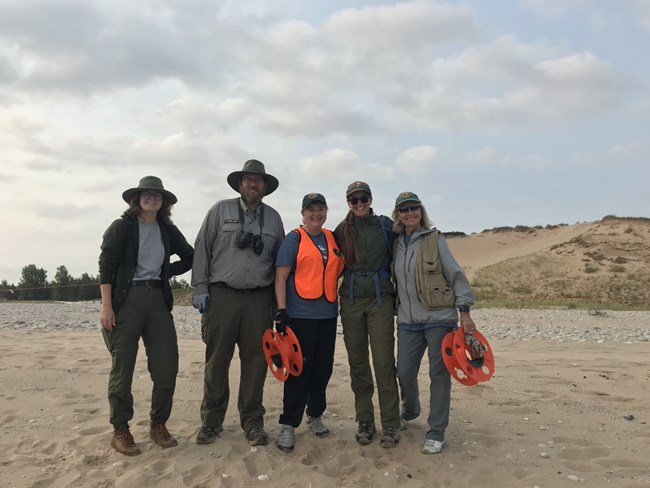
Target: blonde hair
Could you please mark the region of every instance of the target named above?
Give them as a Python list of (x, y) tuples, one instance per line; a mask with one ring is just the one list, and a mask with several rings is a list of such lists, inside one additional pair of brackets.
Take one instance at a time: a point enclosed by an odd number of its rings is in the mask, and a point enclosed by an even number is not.
[[(392, 214), (393, 225), (392, 228), (393, 232), (400, 234), (405, 232), (405, 226), (400, 222), (399, 216), (398, 207), (395, 207)], [(433, 223), (429, 218), (425, 208), (423, 204), (419, 203), (421, 214), (420, 225), (425, 229), (429, 229), (433, 227)], [(413, 204), (418, 203), (416, 202), (412, 202)]]

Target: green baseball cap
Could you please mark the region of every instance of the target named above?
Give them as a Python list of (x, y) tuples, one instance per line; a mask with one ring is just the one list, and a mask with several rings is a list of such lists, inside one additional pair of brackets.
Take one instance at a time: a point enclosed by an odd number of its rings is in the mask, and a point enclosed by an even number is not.
[(311, 193), (304, 196), (302, 202), (302, 208), (303, 210), (308, 206), (313, 203), (318, 202), (327, 205), (326, 199), (325, 198), (322, 194), (318, 193)]
[(420, 204), (422, 203), (418, 196), (415, 193), (411, 192), (403, 192), (398, 195), (398, 196), (395, 202), (395, 207), (399, 207), (402, 204), (406, 202), (415, 202)]
[(346, 199), (351, 194), (357, 191), (363, 191), (367, 193), (372, 197), (372, 193), (368, 184), (364, 182), (360, 181), (356, 181), (348, 185), (346, 192)]

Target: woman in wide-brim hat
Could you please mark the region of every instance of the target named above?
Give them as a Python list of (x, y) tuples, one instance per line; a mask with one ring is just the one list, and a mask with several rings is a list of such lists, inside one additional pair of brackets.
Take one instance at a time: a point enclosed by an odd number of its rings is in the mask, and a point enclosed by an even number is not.
[[(118, 452), (130, 456), (141, 454), (127, 425), (133, 416), (133, 399), (131, 387), (139, 343), (141, 337), (147, 352), (149, 374), (153, 381), (150, 436), (153, 441), (164, 448), (176, 446), (177, 442), (167, 430), (166, 423), (171, 413), (173, 396), (178, 368), (178, 350), (176, 332), (172, 315), (173, 299), (169, 281), (172, 276), (183, 274), (191, 268), (194, 250), (171, 220), (171, 206), (178, 201), (175, 195), (164, 188), (160, 177), (144, 176), (138, 186), (123, 191), (122, 198), (130, 205), (120, 218), (114, 221), (103, 235), (99, 265), (102, 306), (100, 318), (104, 340), (112, 358), (108, 387), (110, 421), (114, 428), (111, 444)], [(181, 259), (171, 263), (170, 255), (176, 255)]]

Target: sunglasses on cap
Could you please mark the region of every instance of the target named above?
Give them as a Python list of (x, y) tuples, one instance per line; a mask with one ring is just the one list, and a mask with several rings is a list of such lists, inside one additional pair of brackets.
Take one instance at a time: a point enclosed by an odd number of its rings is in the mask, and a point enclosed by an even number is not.
[(421, 207), (421, 205), (412, 205), (414, 206), (409, 206), (401, 207), (397, 208), (398, 212), (403, 214), (409, 212), (409, 211), (414, 212), (420, 209)]
[(354, 197), (348, 198), (348, 203), (349, 201), (352, 205), (356, 205), (360, 200), (363, 203), (368, 203), (370, 197), (368, 195), (364, 195), (360, 197)]

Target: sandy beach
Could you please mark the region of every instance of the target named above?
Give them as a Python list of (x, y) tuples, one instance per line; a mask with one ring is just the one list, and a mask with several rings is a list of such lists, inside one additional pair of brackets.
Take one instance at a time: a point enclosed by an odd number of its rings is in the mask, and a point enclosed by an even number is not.
[[(98, 302), (45, 304), (0, 303), (0, 487), (246, 487), (251, 486), (302, 487), (351, 486), (358, 487), (546, 487), (582, 486), (650, 487), (650, 464), (647, 453), (650, 442), (650, 376), (647, 358), (650, 348), (650, 312), (608, 312), (595, 315), (583, 310), (475, 310), (472, 315), (494, 350), (496, 371), (491, 381), (468, 387), (453, 383), (452, 410), (445, 449), (438, 456), (420, 454), (426, 430), (427, 400), (423, 394), (423, 416), (409, 423), (396, 449), (382, 449), (377, 440), (365, 447), (356, 444), (353, 400), (343, 339), (339, 336), (325, 419), (333, 434), (326, 438), (315, 438), (303, 423), (297, 430), (296, 450), (288, 455), (275, 447), (283, 385), (269, 374), (265, 388), (266, 426), (274, 441), (266, 447), (250, 448), (241, 430), (235, 401), (232, 397), (221, 438), (214, 445), (195, 445), (202, 391), (203, 345), (198, 335), (199, 315), (189, 307), (175, 307), (181, 359), (174, 409), (168, 426), (180, 445), (164, 451), (148, 439), (148, 405), (151, 386), (143, 347), (140, 351), (133, 388), (136, 411), (131, 430), (143, 454), (130, 459), (112, 450), (105, 388), (111, 359), (102, 342), (98, 320)], [(237, 391), (240, 367), (236, 359), (231, 366), (231, 389)], [(420, 373), (422, 391), (429, 389), (425, 362)]]

